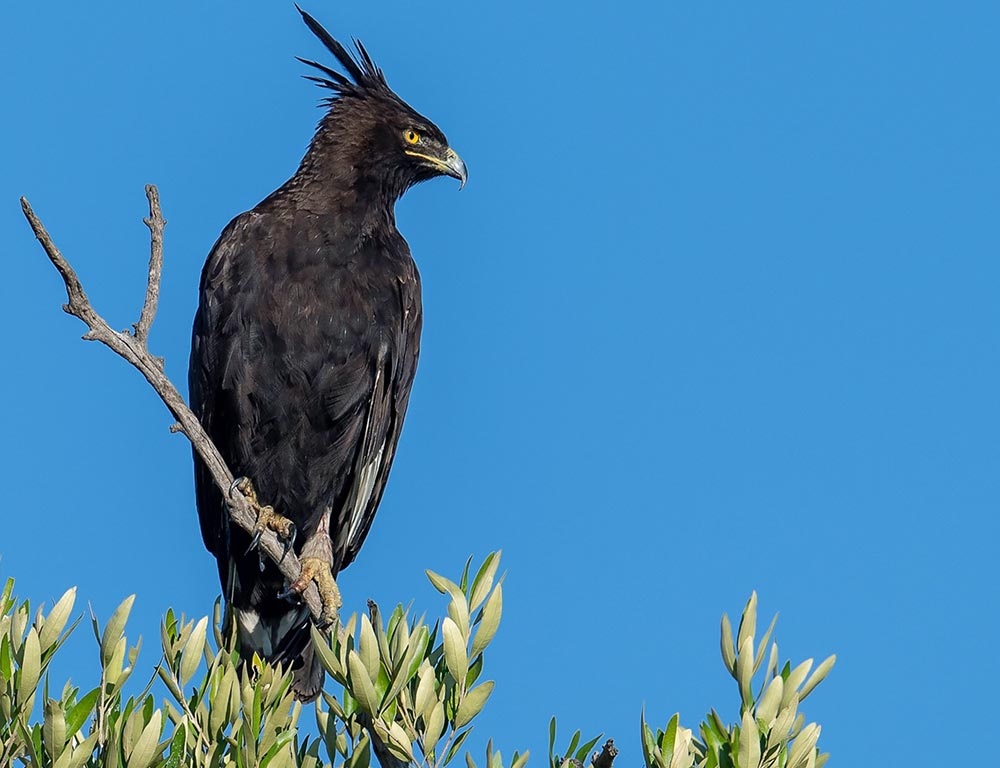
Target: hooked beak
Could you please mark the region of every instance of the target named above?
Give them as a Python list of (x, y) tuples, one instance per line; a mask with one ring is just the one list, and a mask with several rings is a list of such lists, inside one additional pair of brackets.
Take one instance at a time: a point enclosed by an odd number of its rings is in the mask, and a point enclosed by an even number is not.
[(460, 180), (460, 190), (465, 186), (468, 176), (467, 168), (464, 162), (458, 154), (449, 148), (446, 153), (446, 159), (445, 166), (447, 174)]
[(454, 150), (448, 148), (445, 153), (443, 158), (436, 157), (410, 150), (405, 150), (405, 154), (424, 160), (433, 167), (442, 173), (460, 180), (460, 189), (464, 188), (468, 177), (468, 173), (467, 168), (464, 162)]

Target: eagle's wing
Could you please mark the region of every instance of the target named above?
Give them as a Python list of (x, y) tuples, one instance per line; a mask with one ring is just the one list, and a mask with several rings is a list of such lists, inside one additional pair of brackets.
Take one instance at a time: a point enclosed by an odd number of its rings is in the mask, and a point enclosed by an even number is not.
[(338, 397), (331, 402), (333, 413), (351, 412), (350, 424), (342, 423), (341, 435), (356, 435), (356, 454), (353, 460), (350, 487), (335, 511), (330, 532), (333, 548), (335, 573), (345, 568), (353, 561), (366, 537), (383, 494), (400, 435), (417, 364), (422, 317), (420, 302), (419, 274), (414, 270), (398, 280), (399, 322), (394, 338), (377, 337), (366, 339), (367, 359), (370, 365), (367, 376), (346, 376), (343, 370), (336, 372), (344, 383), (362, 384), (352, 388), (356, 399), (348, 406)]
[[(300, 529), (300, 545), (312, 535), (325, 507), (328, 511), (334, 574), (352, 562), (366, 536), (383, 493), (402, 426), (417, 362), (421, 321), (419, 276), (409, 256), (393, 260), (401, 269), (376, 296), (367, 286), (323, 286), (321, 282), (304, 284), (309, 295), (296, 295), (292, 284), (281, 295), (262, 288), (264, 254), (289, 251), (275, 227), (262, 226), (253, 212), (235, 218), (218, 239), (203, 270), (200, 307), (195, 319), (189, 377), (192, 406), (234, 472), (249, 476), (264, 501), (292, 519)], [(230, 550), (226, 509), (206, 469), (196, 460), (196, 491), (204, 543), (220, 561), (220, 574), (226, 584), (225, 561), (235, 557), (248, 578), (256, 560)], [(323, 323), (311, 315), (296, 316), (300, 307), (320, 303)], [(354, 253), (354, 258), (376, 264), (381, 257), (374, 253)], [(334, 250), (321, 258), (332, 261), (338, 257)], [(232, 531), (242, 547), (243, 533)]]
[[(200, 299), (192, 330), (192, 347), (189, 365), (189, 390), (192, 409), (219, 450), (226, 456), (226, 445), (220, 445), (220, 437), (233, 432), (239, 427), (233, 401), (223, 392), (222, 381), (225, 374), (225, 363), (232, 353), (235, 340), (232, 334), (225, 334), (223, 308), (226, 298), (227, 274), (235, 254), (245, 247), (246, 220), (244, 214), (231, 222), (221, 234), (209, 255), (202, 273)], [(207, 468), (195, 452), (195, 491), (201, 529), (205, 547), (220, 560), (220, 572), (224, 585), (227, 579), (222, 562), (228, 558), (228, 514), (223, 500)]]

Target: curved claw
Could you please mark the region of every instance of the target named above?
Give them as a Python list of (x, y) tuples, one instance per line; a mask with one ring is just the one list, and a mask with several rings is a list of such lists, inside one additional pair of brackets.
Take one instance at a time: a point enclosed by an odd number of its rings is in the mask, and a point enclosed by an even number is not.
[(292, 548), (295, 542), (297, 535), (297, 527), (294, 523), (290, 523), (290, 531), (287, 539), (283, 540), (282, 560)]
[(264, 528), (258, 528), (255, 532), (253, 537), (247, 549), (245, 554), (248, 555), (258, 547), (263, 533)]
[(228, 493), (229, 498), (233, 498), (234, 491), (238, 490), (243, 483), (247, 481), (247, 479), (245, 476), (241, 476), (234, 479), (229, 488)]
[(298, 597), (299, 593), (294, 587), (291, 583), (290, 585), (281, 591), (277, 593), (277, 599), (288, 599), (292, 597)]

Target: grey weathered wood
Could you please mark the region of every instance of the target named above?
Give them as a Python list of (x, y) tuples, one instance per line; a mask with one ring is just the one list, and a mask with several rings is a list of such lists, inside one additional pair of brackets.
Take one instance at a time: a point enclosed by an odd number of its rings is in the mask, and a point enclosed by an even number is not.
[[(230, 516), (234, 523), (252, 534), (256, 524), (256, 516), (241, 494), (228, 495), (234, 477), (218, 450), (176, 388), (164, 373), (163, 360), (151, 354), (148, 348), (148, 336), (157, 308), (163, 258), (163, 232), (166, 222), (162, 216), (158, 192), (154, 185), (146, 185), (150, 214), (144, 221), (150, 230), (151, 245), (146, 294), (138, 322), (133, 325), (134, 333), (114, 331), (92, 306), (75, 271), (56, 246), (47, 230), (24, 197), (20, 199), (22, 209), (36, 237), (65, 283), (68, 301), (63, 307), (64, 311), (80, 319), (88, 328), (82, 339), (101, 342), (140, 371), (173, 415), (177, 422), (170, 430), (183, 432), (208, 468), (214, 481), (228, 502)], [(266, 531), (261, 540), (260, 548), (276, 565), (289, 583), (297, 580), (301, 567), (293, 551), (285, 553), (281, 543), (272, 531)], [(318, 619), (322, 613), (322, 604), (315, 584), (310, 584), (302, 596), (314, 617)]]

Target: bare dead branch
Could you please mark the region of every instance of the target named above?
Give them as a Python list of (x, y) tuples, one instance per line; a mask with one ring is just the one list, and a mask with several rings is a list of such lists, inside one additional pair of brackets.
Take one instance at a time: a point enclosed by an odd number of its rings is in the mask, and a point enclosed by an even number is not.
[[(139, 320), (134, 326), (135, 333), (114, 331), (92, 306), (76, 273), (53, 242), (48, 232), (25, 198), (20, 199), (22, 209), (36, 237), (64, 281), (68, 299), (62, 309), (85, 323), (89, 329), (82, 338), (101, 342), (140, 371), (178, 422), (171, 431), (181, 431), (186, 435), (227, 501), (231, 520), (252, 535), (256, 522), (255, 514), (241, 494), (228, 494), (234, 478), (218, 450), (180, 394), (164, 373), (162, 359), (152, 355), (147, 348), (148, 335), (157, 307), (162, 266), (163, 229), (166, 223), (161, 214), (158, 191), (154, 185), (147, 185), (146, 190), (151, 214), (144, 220), (151, 232), (150, 259), (145, 299)], [(284, 554), (282, 545), (273, 531), (265, 531), (259, 547), (277, 566), (285, 579), (291, 582), (298, 578), (302, 566), (292, 551)], [(322, 616), (322, 604), (315, 584), (311, 584), (302, 596), (315, 619)]]
[(145, 188), (150, 210), (150, 216), (142, 219), (150, 231), (150, 257), (145, 298), (138, 323), (134, 325), (136, 339), (144, 346), (148, 346), (148, 335), (157, 309), (163, 261), (163, 233), (166, 223), (162, 216), (157, 187), (148, 183)]
[(600, 753), (595, 752), (592, 758), (592, 768), (612, 768), (612, 764), (619, 751), (615, 746), (613, 740), (609, 739), (604, 745)]

